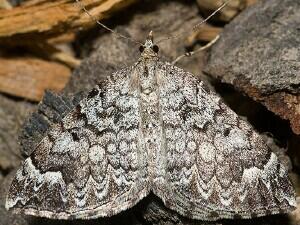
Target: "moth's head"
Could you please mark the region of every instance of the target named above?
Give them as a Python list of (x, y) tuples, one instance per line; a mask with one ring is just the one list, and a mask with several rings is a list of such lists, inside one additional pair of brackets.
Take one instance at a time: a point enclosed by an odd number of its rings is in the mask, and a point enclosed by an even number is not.
[(146, 39), (145, 43), (139, 47), (140, 52), (143, 57), (155, 57), (157, 56), (159, 51), (159, 47), (155, 44), (154, 45), (153, 38), (153, 33), (151, 30), (147, 38)]

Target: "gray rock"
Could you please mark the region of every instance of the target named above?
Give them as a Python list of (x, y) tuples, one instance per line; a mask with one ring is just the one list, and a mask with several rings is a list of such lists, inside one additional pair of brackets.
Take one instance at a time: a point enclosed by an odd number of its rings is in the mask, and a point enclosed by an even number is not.
[(300, 2), (292, 0), (263, 0), (252, 6), (246, 9), (229, 24), (225, 28), (220, 40), (212, 49), (208, 62), (205, 68), (206, 73), (224, 82), (232, 85), (255, 100), (264, 104), (267, 108), (283, 118), (290, 121), (292, 129), (296, 134), (300, 134), (300, 113), (299, 109), (300, 97)]

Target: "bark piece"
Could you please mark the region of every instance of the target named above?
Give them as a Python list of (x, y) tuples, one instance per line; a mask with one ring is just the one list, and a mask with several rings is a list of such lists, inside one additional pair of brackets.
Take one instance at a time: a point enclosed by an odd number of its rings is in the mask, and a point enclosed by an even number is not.
[[(11, 10), (1, 10), (0, 15), (0, 42), (15, 42), (20, 39), (23, 42), (27, 41), (31, 42), (34, 39), (43, 40), (48, 37), (52, 37), (82, 28), (88, 28), (95, 23), (83, 12), (81, 8), (74, 4), (75, 1), (62, 0), (52, 1), (47, 1), (43, 0), (35, 1), (32, 0), (27, 2), (19, 7), (14, 8)], [(92, 15), (101, 20), (107, 18), (113, 14), (113, 12), (117, 11), (134, 2), (134, 0), (96, 0), (98, 1), (83, 0), (83, 2), (90, 11)]]
[(219, 41), (213, 48), (206, 67), (205, 71), (212, 76), (226, 83), (232, 84), (236, 88), (245, 93), (255, 100), (260, 102), (273, 112), (282, 118), (290, 121), (291, 127), (296, 134), (300, 134), (300, 45), (299, 41), (300, 31), (300, 2), (291, 0), (271, 0), (267, 1), (262, 1), (253, 6), (248, 8), (231, 22), (225, 29)]
[(62, 90), (69, 79), (71, 72), (69, 68), (58, 63), (45, 61), (37, 58), (31, 57), (20, 57), (16, 58), (0, 58), (0, 63), (1, 67), (0, 74), (0, 91), (11, 95), (25, 98), (34, 101), (40, 101), (46, 89), (58, 91)]
[(42, 42), (35, 43), (34, 45), (30, 44), (31, 45), (25, 46), (32, 52), (37, 54), (35, 55), (40, 55), (44, 58), (48, 59), (52, 61), (58, 62), (67, 66), (72, 69), (73, 69), (79, 66), (81, 61), (74, 56), (74, 52), (72, 52), (69, 44), (64, 44), (56, 46), (47, 42), (40, 41)]

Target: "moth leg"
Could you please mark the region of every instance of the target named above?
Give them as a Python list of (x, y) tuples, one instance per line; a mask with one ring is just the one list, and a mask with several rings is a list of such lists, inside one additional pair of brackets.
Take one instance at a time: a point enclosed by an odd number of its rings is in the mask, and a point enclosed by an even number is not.
[(197, 53), (202, 51), (205, 50), (213, 45), (218, 40), (220, 36), (218, 34), (215, 38), (205, 45), (199, 48), (194, 51), (186, 52), (186, 53), (179, 56), (171, 63), (174, 65), (180, 60), (185, 57), (190, 57)]

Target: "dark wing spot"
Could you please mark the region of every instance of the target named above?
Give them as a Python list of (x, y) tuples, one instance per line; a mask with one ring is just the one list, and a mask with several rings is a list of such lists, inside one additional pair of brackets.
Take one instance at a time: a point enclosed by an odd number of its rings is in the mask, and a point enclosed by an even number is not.
[(82, 106), (81, 108), (80, 104), (78, 104), (75, 109), (74, 116), (73, 115), (74, 119), (79, 119), (77, 120), (81, 119), (86, 120), (86, 115), (83, 111), (82, 113)]
[(98, 96), (99, 90), (95, 88), (93, 88), (88, 94), (88, 96), (87, 96), (89, 99), (95, 97), (97, 94)]
[(77, 141), (79, 141), (79, 137), (78, 137), (77, 133), (71, 132), (72, 137), (73, 141), (79, 142)]
[(114, 123), (116, 124), (122, 119), (123, 115), (119, 112), (115, 112), (114, 115)]
[(227, 127), (224, 131), (224, 133), (223, 133), (226, 138), (229, 134), (230, 133), (230, 129), (228, 128)]
[(219, 218), (219, 213), (214, 211), (211, 211), (209, 217), (213, 219)]

